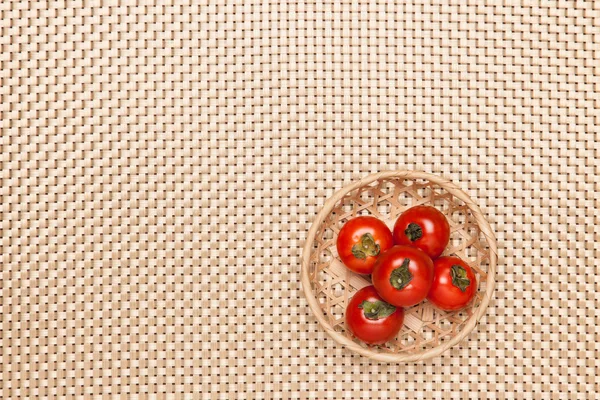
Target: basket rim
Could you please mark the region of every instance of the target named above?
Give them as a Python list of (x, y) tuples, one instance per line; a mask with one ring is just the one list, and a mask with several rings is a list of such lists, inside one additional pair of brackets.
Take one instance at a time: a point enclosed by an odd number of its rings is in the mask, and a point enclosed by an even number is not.
[[(497, 247), (495, 234), (481, 210), (471, 197), (451, 181), (440, 176), (421, 171), (399, 170), (397, 171), (384, 171), (368, 175), (359, 180), (344, 186), (327, 199), (313, 221), (308, 233), (301, 257), (301, 281), (304, 293), (312, 312), (327, 333), (331, 337), (338, 343), (360, 354), (376, 361), (389, 362), (417, 362), (436, 357), (465, 338), (475, 327), (485, 312), (493, 295), (495, 284), (497, 257)], [(487, 272), (487, 280), (486, 291), (478, 308), (464, 324), (462, 330), (455, 336), (448, 341), (431, 349), (419, 353), (407, 354), (379, 353), (363, 347), (333, 329), (324, 316), (312, 289), (308, 270), (310, 262), (311, 250), (318, 228), (334, 207), (345, 195), (358, 188), (379, 180), (391, 178), (425, 179), (442, 187), (454, 196), (462, 200), (472, 213), (478, 226), (485, 237), (489, 247), (490, 254)]]

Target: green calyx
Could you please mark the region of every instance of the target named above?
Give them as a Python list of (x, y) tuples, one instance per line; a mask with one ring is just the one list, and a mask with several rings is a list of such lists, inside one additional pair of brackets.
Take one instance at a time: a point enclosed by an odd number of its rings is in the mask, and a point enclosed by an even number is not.
[(399, 268), (394, 269), (390, 275), (390, 283), (396, 290), (401, 290), (407, 286), (411, 281), (414, 278), (409, 269), (410, 259), (406, 257), (402, 264)]
[(421, 238), (423, 234), (421, 226), (415, 223), (410, 223), (406, 229), (404, 230), (405, 234), (410, 241), (413, 242)]
[(375, 241), (374, 237), (369, 233), (365, 233), (361, 238), (359, 243), (355, 244), (352, 248), (352, 253), (356, 258), (361, 259), (365, 259), (369, 256), (377, 256), (380, 252), (380, 246)]
[(458, 288), (464, 293), (469, 286), (471, 282), (467, 276), (467, 272), (462, 266), (458, 265), (452, 265), (450, 272), (451, 277), (453, 285)]
[(385, 302), (378, 300), (372, 302), (364, 300), (359, 306), (359, 308), (363, 309), (364, 314), (367, 319), (375, 320), (387, 317), (394, 313), (397, 308)]

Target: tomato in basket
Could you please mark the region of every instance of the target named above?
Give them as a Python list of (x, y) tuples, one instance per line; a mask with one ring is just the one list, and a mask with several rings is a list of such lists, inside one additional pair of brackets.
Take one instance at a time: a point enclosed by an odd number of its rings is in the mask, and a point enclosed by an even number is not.
[(355, 272), (362, 274), (370, 274), (379, 255), (393, 246), (393, 238), (390, 229), (380, 220), (371, 216), (359, 216), (348, 221), (341, 229), (336, 242), (338, 255), (347, 268)]
[(473, 298), (477, 289), (477, 284), (476, 277), (471, 267), (461, 259), (457, 257), (441, 257), (434, 261), (434, 275), (433, 282), (428, 296), (428, 300), (440, 309), (447, 311), (454, 311), (464, 308)]
[(393, 305), (401, 307), (410, 307), (424, 300), (429, 292), (433, 281), (434, 264), (427, 254), (415, 247), (396, 245), (381, 255), (375, 265), (372, 275), (372, 281), (377, 291), (385, 301)]
[(382, 344), (394, 338), (398, 333), (403, 325), (404, 315), (404, 309), (391, 305), (383, 301), (373, 286), (367, 286), (358, 291), (352, 298), (349, 303), (346, 310), (346, 323), (349, 329), (355, 337), (369, 344)]
[(443, 252), (449, 242), (450, 228), (447, 220), (443, 213), (431, 206), (414, 206), (402, 213), (395, 223), (393, 231), (393, 236), (395, 244), (410, 245), (418, 248), (422, 250), (433, 259), (439, 257)]

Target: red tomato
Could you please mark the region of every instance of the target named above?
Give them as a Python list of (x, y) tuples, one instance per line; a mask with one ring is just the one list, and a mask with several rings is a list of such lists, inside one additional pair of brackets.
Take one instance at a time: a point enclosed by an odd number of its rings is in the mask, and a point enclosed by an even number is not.
[(393, 246), (393, 240), (391, 231), (383, 222), (376, 218), (371, 216), (359, 216), (348, 221), (342, 228), (339, 233), (337, 240), (337, 251), (343, 263), (351, 270), (361, 274), (370, 274), (377, 259), (380, 254)]
[(477, 289), (477, 283), (475, 275), (471, 267), (465, 262), (457, 257), (440, 257), (434, 263), (434, 277), (432, 286), (428, 295), (428, 300), (440, 309), (447, 311), (452, 311), (462, 309), (471, 301), (475, 294)]
[(432, 258), (436, 258), (441, 255), (449, 242), (450, 228), (447, 220), (443, 213), (431, 206), (415, 206), (402, 213), (394, 225), (393, 234), (395, 244), (411, 245), (422, 250)]
[(433, 278), (433, 262), (425, 253), (417, 248), (401, 245), (397, 245), (382, 254), (376, 262), (372, 276), (373, 283), (378, 292), (384, 300), (393, 305), (401, 307), (408, 307), (416, 304), (422, 301), (427, 295), (431, 286)]
[(382, 344), (392, 339), (397, 335), (403, 324), (404, 316), (404, 310), (393, 306), (383, 301), (373, 286), (367, 286), (360, 290), (353, 296), (346, 309), (346, 323), (351, 332), (359, 339), (370, 344)]

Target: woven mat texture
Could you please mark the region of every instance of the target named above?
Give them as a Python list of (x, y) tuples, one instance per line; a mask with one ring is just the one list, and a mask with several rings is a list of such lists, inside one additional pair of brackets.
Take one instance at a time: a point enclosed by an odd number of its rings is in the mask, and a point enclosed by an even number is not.
[[(418, 0), (264, 1), (260, 0), (140, 1), (7, 1), (0, 2), (1, 122), (1, 398), (71, 397), (249, 399), (391, 399), (395, 398), (598, 399), (599, 338), (600, 177), (600, 1), (530, 1)], [(342, 186), (369, 173), (393, 169), (417, 169), (450, 177), (479, 203), (498, 236), (499, 256), (496, 295), (481, 324), (465, 341), (436, 359), (418, 364), (384, 364), (351, 353), (328, 337), (311, 314), (299, 283), (301, 250), (311, 222), (326, 198)]]

